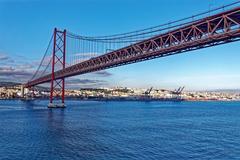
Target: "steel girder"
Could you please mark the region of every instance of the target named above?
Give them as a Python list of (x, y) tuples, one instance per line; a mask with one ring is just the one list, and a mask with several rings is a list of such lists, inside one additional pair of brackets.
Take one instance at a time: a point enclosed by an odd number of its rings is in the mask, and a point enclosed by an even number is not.
[[(173, 30), (166, 33), (161, 34), (151, 38), (129, 46), (111, 52), (74, 65), (61, 70), (55, 72), (55, 78), (59, 79), (101, 70), (119, 66), (138, 62), (156, 58), (161, 57), (177, 54), (185, 52), (227, 43), (235, 41), (240, 40), (240, 7), (227, 11), (211, 16), (195, 21), (189, 24), (185, 25)], [(26, 86), (31, 86), (51, 81), (51, 75), (47, 75), (27, 83)]]

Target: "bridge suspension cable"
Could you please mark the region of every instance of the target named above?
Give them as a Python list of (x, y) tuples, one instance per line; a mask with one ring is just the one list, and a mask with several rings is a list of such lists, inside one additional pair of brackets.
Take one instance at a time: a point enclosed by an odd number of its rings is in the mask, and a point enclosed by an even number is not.
[[(72, 66), (88, 60), (94, 59), (94, 58), (108, 53), (112, 53), (116, 51), (121, 50), (127, 52), (123, 50), (128, 47), (150, 39), (153, 39), (164, 33), (168, 33), (179, 28), (187, 26), (191, 24), (200, 22), (201, 21), (208, 20), (207, 18), (211, 18), (211, 16), (209, 17), (209, 14), (213, 15), (217, 15), (220, 11), (230, 9), (236, 8), (240, 4), (240, 0), (236, 1), (236, 2), (204, 12), (185, 18), (167, 23), (160, 25), (144, 29), (119, 34), (115, 34), (106, 36), (93, 36), (95, 37), (78, 35), (68, 31), (66, 33), (66, 63), (66, 67)], [(31, 81), (39, 78), (44, 76), (51, 72), (49, 69), (51, 68), (50, 66), (52, 59), (52, 52), (53, 40), (53, 36), (52, 36), (45, 53), (36, 71), (30, 80)], [(195, 34), (199, 33), (199, 37), (205, 31), (201, 31), (202, 33), (197, 32), (201, 32), (197, 30)], [(166, 44), (170, 43), (166, 39)], [(161, 45), (159, 44), (151, 44), (154, 45)], [(178, 37), (172, 37), (176, 39)], [(131, 50), (137, 50), (135, 48)], [(56, 69), (58, 66), (56, 64)], [(189, 33), (190, 35), (193, 33)]]
[(47, 47), (46, 51), (45, 51), (44, 55), (39, 64), (38, 67), (33, 75), (30, 79), (29, 81), (33, 80), (42, 76), (46, 74), (47, 69), (49, 69), (49, 66), (51, 62), (52, 57), (51, 53), (51, 49), (53, 48), (51, 48), (53, 40), (53, 35), (52, 35)]
[(237, 1), (230, 4), (215, 8), (192, 16), (181, 19), (167, 23), (139, 30), (123, 33), (110, 35), (104, 36), (93, 36), (95, 37), (87, 36), (83, 36), (79, 35), (69, 32), (67, 33), (69, 37), (78, 39), (82, 39), (92, 41), (99, 41), (106, 42), (106, 43), (113, 40), (115, 44), (116, 43), (133, 42), (137, 42), (144, 39), (150, 38), (159, 34), (163, 32), (164, 31), (168, 31), (188, 24), (193, 23), (200, 20), (200, 19), (206, 17), (204, 16), (209, 16), (214, 14), (222, 10), (229, 9), (237, 6), (240, 2), (240, 0)]

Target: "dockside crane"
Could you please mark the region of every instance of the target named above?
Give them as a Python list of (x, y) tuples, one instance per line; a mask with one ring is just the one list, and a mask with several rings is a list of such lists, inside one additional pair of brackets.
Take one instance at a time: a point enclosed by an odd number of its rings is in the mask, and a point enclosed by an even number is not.
[(173, 99), (180, 100), (182, 99), (182, 95), (181, 97), (183, 91), (185, 87), (183, 86), (184, 87), (179, 87), (177, 90), (171, 91), (172, 97)]
[(170, 92), (173, 94), (181, 94), (185, 87), (183, 86), (184, 87), (180, 87), (176, 90)]
[(151, 91), (152, 93), (153, 87), (151, 87), (151, 88), (146, 90), (144, 93), (146, 95), (150, 95)]

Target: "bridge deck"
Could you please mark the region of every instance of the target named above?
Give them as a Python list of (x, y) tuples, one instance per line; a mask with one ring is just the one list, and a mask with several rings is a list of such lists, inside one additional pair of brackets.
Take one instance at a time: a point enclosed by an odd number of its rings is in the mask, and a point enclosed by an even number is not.
[[(168, 32), (126, 47), (110, 52), (101, 56), (97, 57), (91, 59), (66, 68), (62, 70), (55, 72), (55, 78), (57, 79), (69, 77), (101, 70), (137, 62), (167, 56), (198, 49), (231, 42), (236, 41), (240, 39), (240, 7), (198, 20)], [(51, 74), (42, 77), (34, 80), (24, 85), (27, 87), (29, 87), (51, 81)]]

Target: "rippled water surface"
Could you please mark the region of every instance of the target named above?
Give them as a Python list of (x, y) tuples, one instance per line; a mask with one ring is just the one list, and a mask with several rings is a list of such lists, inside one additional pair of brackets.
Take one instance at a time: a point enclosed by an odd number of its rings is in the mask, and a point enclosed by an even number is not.
[(113, 102), (67, 101), (67, 108), (63, 110), (59, 109), (49, 110), (46, 106), (48, 102), (44, 101), (23, 102), (17, 101), (0, 101), (0, 159), (24, 159), (28, 160), (37, 159), (85, 159), (89, 160), (94, 159), (104, 159), (108, 160), (123, 159), (133, 159), (137, 160), (154, 159), (197, 159), (201, 160), (210, 159), (226, 160), (231, 159), (240, 159), (240, 102), (153, 102)]

